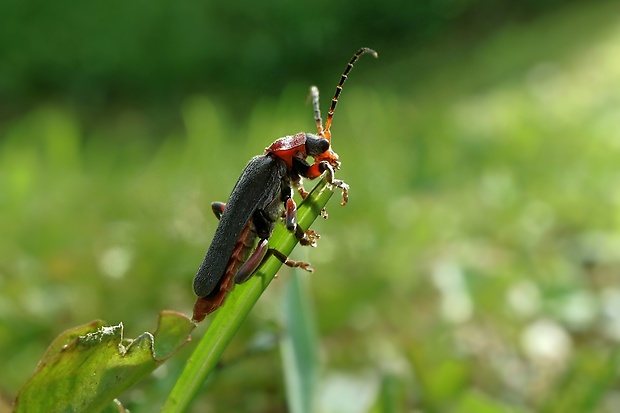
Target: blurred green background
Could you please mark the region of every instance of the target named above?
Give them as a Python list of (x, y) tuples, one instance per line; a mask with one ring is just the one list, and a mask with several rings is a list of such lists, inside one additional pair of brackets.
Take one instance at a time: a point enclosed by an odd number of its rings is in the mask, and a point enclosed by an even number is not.
[[(54, 337), (65, 329), (100, 317), (113, 325), (123, 321), (129, 338), (155, 327), (158, 310), (171, 309), (189, 313), (194, 301), (191, 282), (217, 224), (209, 203), (225, 200), (247, 160), (280, 136), (314, 130), (312, 110), (306, 101), (310, 84), (320, 87), (324, 112), (348, 59), (362, 45), (378, 50), (378, 61), (363, 55), (348, 79), (332, 127), (334, 147), (343, 164), (338, 176), (351, 185), (350, 203), (343, 209), (332, 199), (327, 220), (314, 225), (322, 236), (317, 249), (296, 248), (294, 258), (312, 261), (317, 272), (304, 276), (311, 291), (322, 361), (317, 394), (318, 412), (400, 411), (421, 412), (617, 412), (620, 405), (618, 342), (620, 338), (620, 168), (620, 4), (614, 1), (512, 1), (467, 0), (300, 2), (122, 2), (0, 1), (0, 336), (0, 397), (10, 402)], [(259, 302), (227, 352), (222, 369), (209, 382), (194, 411), (278, 412), (287, 409), (279, 355), (272, 343), (281, 320), (283, 288), (292, 273), (284, 269)], [(146, 381), (120, 398), (134, 412), (157, 411), (195, 344), (191, 344)]]

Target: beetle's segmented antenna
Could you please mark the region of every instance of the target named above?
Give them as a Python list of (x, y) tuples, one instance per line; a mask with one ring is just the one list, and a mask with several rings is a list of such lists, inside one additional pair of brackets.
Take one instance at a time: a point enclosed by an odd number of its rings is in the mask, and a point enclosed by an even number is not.
[(318, 134), (319, 136), (323, 137), (323, 128), (320, 110), (319, 99), (319, 89), (315, 86), (311, 86), (311, 95), (314, 112), (315, 120), (317, 128)]
[[(320, 125), (320, 112), (317, 117), (318, 105), (318, 88), (316, 92), (315, 119), (317, 120), (317, 125), (319, 128), (319, 134), (323, 134), (326, 139), (330, 140), (331, 137), (330, 128), (337, 103), (344, 84), (347, 79), (348, 74), (353, 67), (354, 64), (362, 54), (369, 53), (376, 58), (378, 57), (377, 52), (369, 48), (361, 48), (351, 59), (348, 63), (346, 68), (342, 75), (341, 79), (336, 88), (335, 94), (332, 100), (331, 106), (329, 110), (324, 130), (322, 130), (322, 125)], [(313, 92), (313, 103), (315, 96)]]

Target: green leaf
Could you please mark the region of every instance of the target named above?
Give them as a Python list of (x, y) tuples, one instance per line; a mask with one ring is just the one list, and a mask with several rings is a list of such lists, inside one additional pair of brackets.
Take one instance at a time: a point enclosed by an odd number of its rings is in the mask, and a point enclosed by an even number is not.
[(318, 362), (318, 343), (310, 300), (302, 277), (295, 273), (288, 281), (284, 296), (284, 331), (280, 343), (287, 395), (287, 404), (291, 413), (309, 413), (313, 411)]
[[(236, 286), (230, 294), (224, 306), (214, 313), (214, 318), (207, 331), (199, 343), (165, 403), (161, 413), (182, 412), (186, 411), (191, 401), (200, 390), (207, 377), (215, 367), (220, 359), (222, 354), (257, 300), (269, 284), (283, 263), (273, 256), (268, 258), (265, 262), (247, 282)], [(298, 224), (305, 229), (309, 228), (333, 194), (332, 189), (323, 178), (300, 204), (298, 210)], [(288, 256), (298, 242), (294, 235), (282, 225), (278, 225), (269, 241), (270, 248), (274, 248)]]
[(164, 311), (160, 313), (157, 331), (153, 334), (146, 332), (133, 340), (123, 338), (123, 325), (107, 326), (102, 321), (98, 320), (66, 331), (54, 340), (42, 358), (33, 375), (21, 389), (15, 401), (15, 412), (50, 412), (83, 411), (93, 412), (108, 411), (124, 411), (120, 403), (113, 401), (117, 396), (154, 370), (189, 340), (189, 335), (195, 326), (188, 317), (176, 312)]

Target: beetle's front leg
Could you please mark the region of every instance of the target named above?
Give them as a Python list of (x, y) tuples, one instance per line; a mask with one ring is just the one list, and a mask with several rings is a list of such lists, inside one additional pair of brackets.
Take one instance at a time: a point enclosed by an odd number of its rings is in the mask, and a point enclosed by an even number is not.
[(329, 184), (339, 188), (342, 190), (342, 200), (341, 205), (343, 206), (348, 203), (348, 197), (349, 185), (341, 180), (335, 179), (335, 172), (333, 167), (329, 163), (325, 161), (321, 161), (318, 167), (321, 173), (326, 172), (326, 179)]
[[(304, 189), (302, 180), (300, 177), (300, 179), (294, 182), (293, 183), (293, 184), (297, 189), (298, 192), (304, 200), (309, 194), (309, 192)], [(322, 218), (327, 219), (328, 215), (325, 208), (322, 208), (320, 214)]]
[(307, 196), (308, 196), (309, 192), (308, 190), (307, 192), (303, 186), (303, 182), (300, 178), (298, 181), (293, 183), (293, 184), (297, 189), (298, 192), (304, 200)]
[(310, 179), (314, 179), (320, 176), (321, 174), (326, 173), (326, 178), (327, 182), (331, 185), (339, 188), (343, 191), (342, 196), (342, 200), (341, 205), (346, 205), (348, 201), (348, 196), (349, 186), (345, 182), (341, 180), (335, 179), (335, 170), (336, 166), (334, 166), (327, 161), (320, 161), (320, 162), (310, 165), (301, 173), (301, 175)]
[[(324, 163), (330, 167), (329, 163), (325, 162), (322, 162), (311, 165), (308, 165), (305, 161), (297, 163), (297, 167), (301, 170), (300, 174), (310, 179), (315, 179), (321, 176), (325, 169), (325, 167), (320, 164)], [(292, 186), (296, 187), (301, 196), (305, 199), (309, 193), (309, 192), (304, 189), (301, 176), (297, 176), (296, 179), (292, 180), (291, 181)], [(323, 207), (320, 212), (321, 217), (325, 219), (329, 217), (325, 207)], [(332, 173), (328, 178), (330, 183), (334, 183), (333, 174), (333, 168)], [(347, 188), (348, 191), (348, 185)]]

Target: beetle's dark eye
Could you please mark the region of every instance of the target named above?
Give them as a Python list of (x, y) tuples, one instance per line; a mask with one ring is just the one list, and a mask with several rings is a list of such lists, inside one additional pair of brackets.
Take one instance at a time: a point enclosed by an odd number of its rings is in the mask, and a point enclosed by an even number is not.
[(330, 142), (326, 139), (317, 136), (312, 134), (306, 134), (306, 151), (307, 155), (312, 157), (317, 156), (323, 153), (328, 150), (330, 146)]

